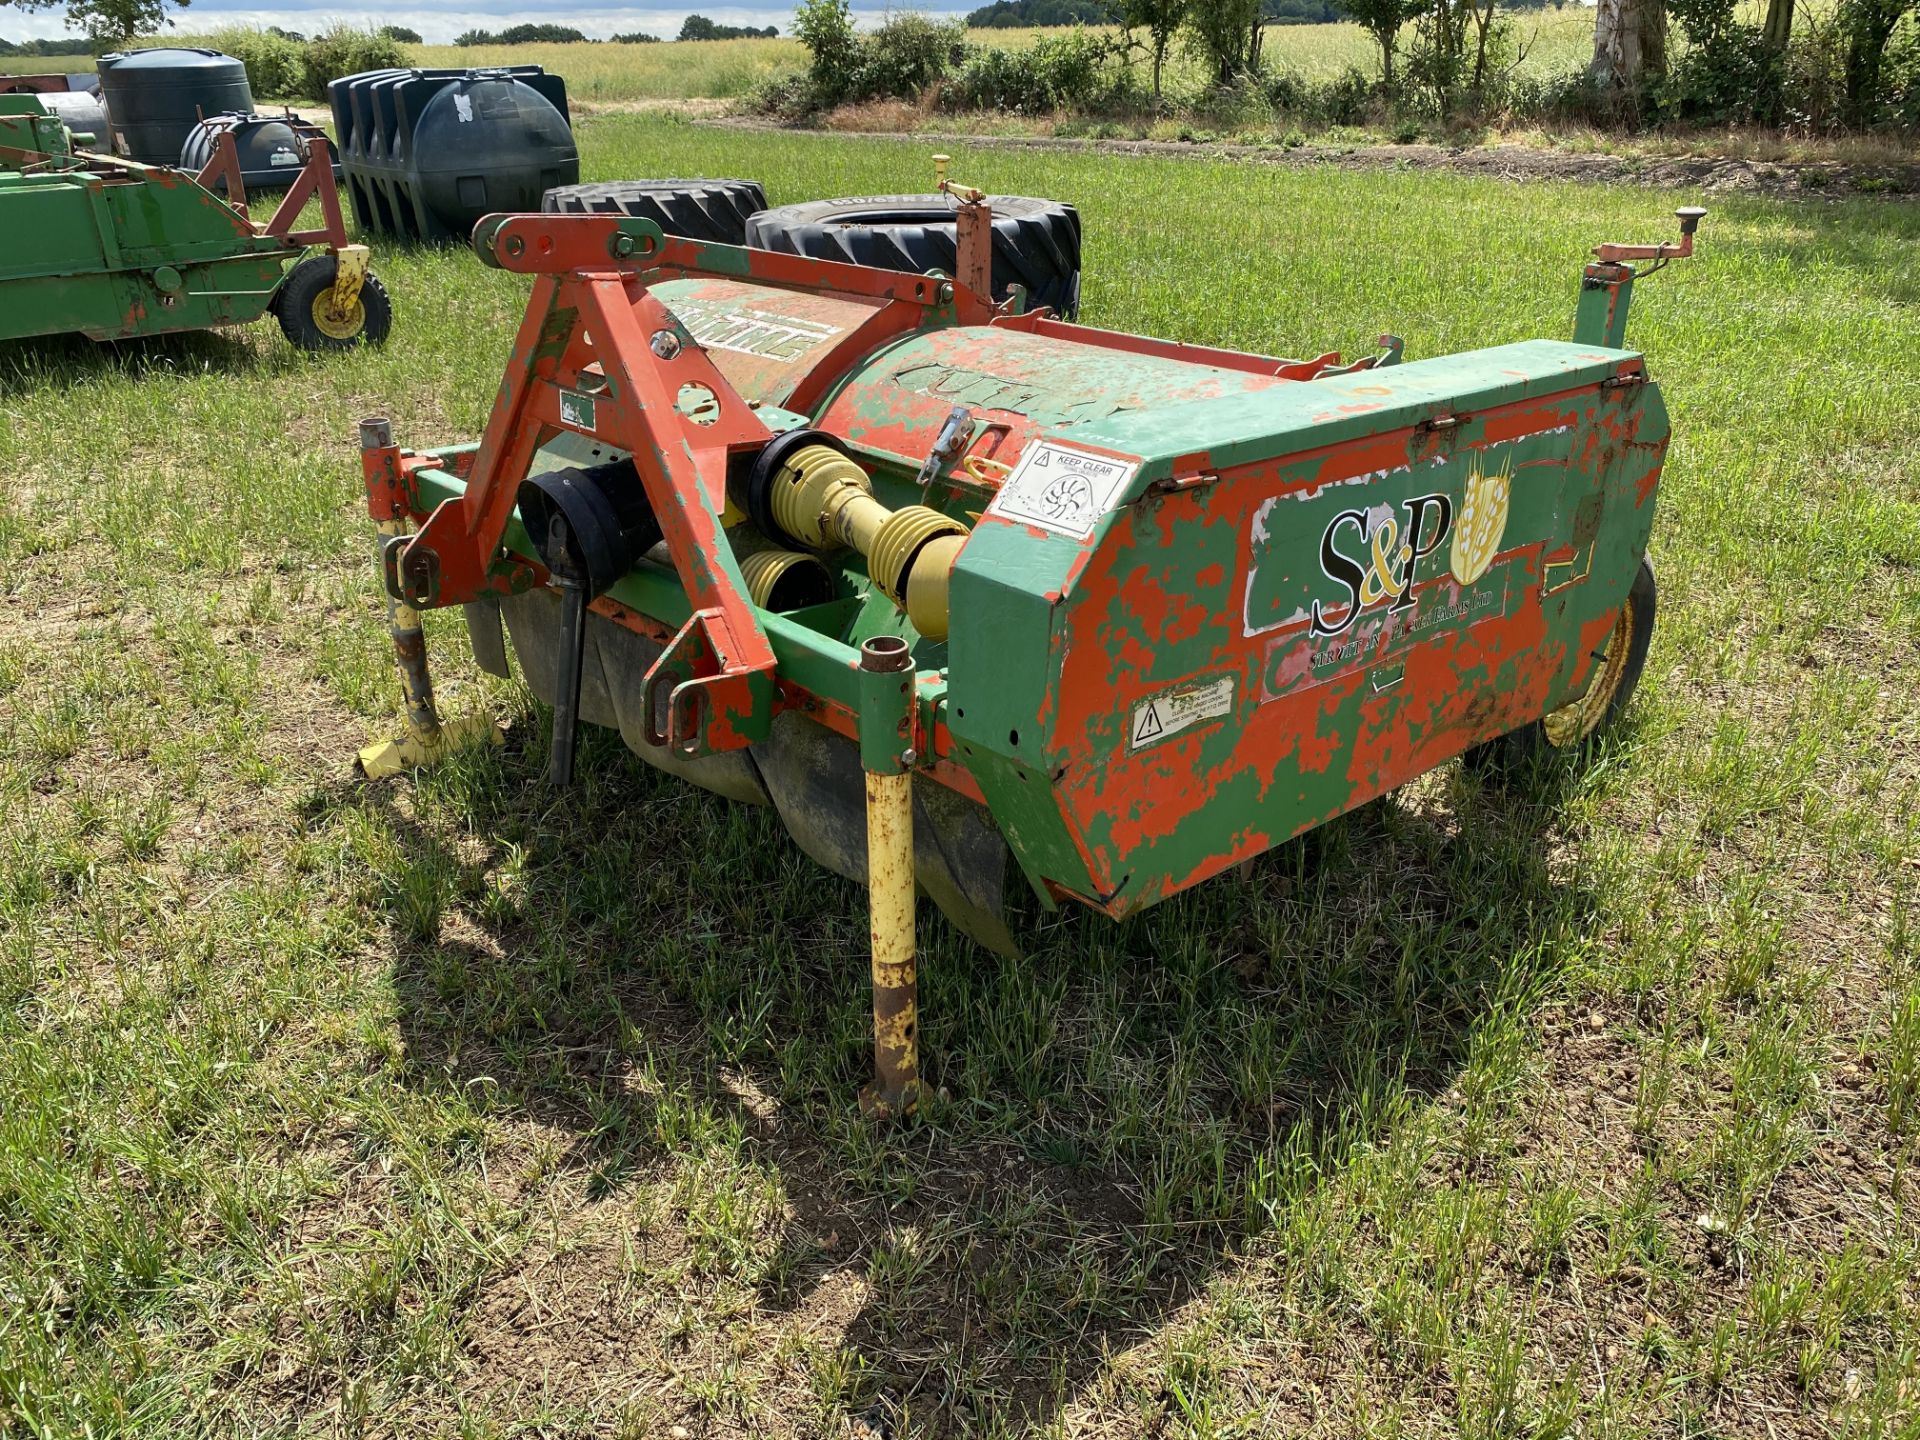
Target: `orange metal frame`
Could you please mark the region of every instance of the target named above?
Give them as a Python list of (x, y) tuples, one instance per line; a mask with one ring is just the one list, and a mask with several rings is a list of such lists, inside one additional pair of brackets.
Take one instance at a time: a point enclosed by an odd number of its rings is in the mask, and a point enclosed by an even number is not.
[[(193, 177), (201, 187), (211, 190), (217, 182), (225, 180), (227, 204), (256, 232), (296, 247), (322, 243), (335, 251), (349, 242), (332, 167), (332, 149), (327, 137), (315, 126), (289, 119), (288, 125), (302, 138), (307, 148), (307, 161), (266, 224), (255, 225), (248, 212), (243, 178), (232, 130), (224, 129), (219, 133), (207, 164)], [(317, 198), (322, 206), (323, 225), (316, 229), (297, 231), (292, 228), (308, 201)]]
[[(482, 220), (475, 245), (494, 265), (538, 277), (500, 392), (475, 455), (464, 494), (441, 504), (390, 561), (389, 583), (416, 607), (452, 605), (532, 583), (530, 567), (503, 556), (500, 542), (537, 449), (566, 428), (631, 454), (693, 612), (646, 677), (652, 740), (691, 753), (744, 747), (765, 734), (775, 702), (775, 659), (722, 530), (729, 461), (762, 448), (773, 435), (670, 310), (648, 291), (663, 279), (703, 276), (881, 302), (814, 367), (786, 404), (805, 413), (860, 354), (940, 318), (979, 325), (994, 318), (990, 303), (963, 283), (663, 236), (653, 226), (614, 217), (521, 215)], [(390, 489), (394, 458), (368, 452), (369, 493)], [(696, 420), (677, 403), (689, 386), (709, 397)]]

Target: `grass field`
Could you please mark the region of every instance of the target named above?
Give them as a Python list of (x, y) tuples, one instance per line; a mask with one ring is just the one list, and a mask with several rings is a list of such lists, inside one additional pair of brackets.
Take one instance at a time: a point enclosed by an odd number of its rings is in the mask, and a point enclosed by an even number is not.
[(496, 47), (408, 46), (411, 60), (422, 66), (538, 64), (567, 78), (569, 97), (591, 102), (647, 101), (671, 99), (733, 99), (743, 97), (776, 75), (805, 71), (808, 54), (796, 39), (782, 38), (633, 45), (591, 44), (532, 45)]
[[(1124, 926), (1070, 916), (1020, 965), (975, 953), (923, 906), (924, 1052), (938, 1096), (917, 1129), (874, 1134), (854, 1116), (867, 1039), (863, 894), (802, 860), (771, 818), (663, 780), (596, 733), (574, 794), (543, 789), (543, 716), (518, 685), (476, 680), (455, 619), (430, 628), (446, 708), (508, 719), (510, 744), (403, 782), (356, 782), (352, 750), (395, 727), (394, 692), (357, 475), (355, 420), (382, 411), (417, 446), (479, 434), (525, 287), (457, 251), (378, 254), (398, 318), (385, 352), (309, 363), (268, 328), (109, 351), (71, 341), (0, 345), (0, 1431), (27, 1436), (1240, 1435), (1898, 1437), (1920, 1434), (1920, 729), (1920, 379), (1910, 361), (1920, 215), (1911, 205), (1728, 200), (1706, 221), (1701, 257), (1642, 285), (1631, 332), (1665, 388), (1676, 428), (1654, 544), (1663, 602), (1649, 670), (1622, 736), (1591, 769), (1501, 790), (1451, 768)], [(955, 168), (974, 183), (1072, 199), (1087, 219), (1086, 320), (1207, 342), (1306, 354), (1399, 331), (1413, 356), (1570, 331), (1579, 261), (1594, 241), (1664, 236), (1676, 193), (974, 149)], [(901, 143), (713, 131), (643, 116), (598, 116), (581, 127), (590, 178), (669, 172), (761, 176), (775, 201), (918, 185), (927, 158)]]

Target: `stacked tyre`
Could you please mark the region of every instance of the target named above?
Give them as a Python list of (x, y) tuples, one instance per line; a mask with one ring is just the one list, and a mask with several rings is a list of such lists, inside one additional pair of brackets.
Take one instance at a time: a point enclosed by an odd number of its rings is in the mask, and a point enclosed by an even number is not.
[[(958, 271), (954, 201), (940, 194), (866, 196), (812, 201), (768, 209), (761, 185), (748, 180), (636, 180), (567, 186), (547, 191), (541, 208), (547, 213), (617, 213), (653, 221), (669, 235), (917, 274), (936, 269), (951, 276)], [(1070, 320), (1078, 312), (1081, 263), (1081, 221), (1072, 205), (1033, 197), (993, 196), (990, 202), (993, 220), (992, 288), (995, 302), (1006, 301), (1020, 286), (1029, 308), (1044, 306)]]
[(744, 244), (748, 219), (767, 205), (763, 188), (755, 181), (688, 179), (680, 180), (637, 180), (571, 185), (548, 190), (542, 200), (543, 213), (601, 214), (612, 213), (653, 221), (670, 236), (738, 246)]
[[(759, 248), (910, 273), (938, 270), (951, 276), (958, 270), (954, 201), (941, 194), (867, 196), (813, 201), (762, 210), (747, 223), (746, 244)], [(992, 289), (995, 302), (1006, 301), (1017, 285), (1024, 288), (1029, 308), (1044, 306), (1069, 319), (1078, 311), (1081, 261), (1081, 223), (1072, 205), (1026, 196), (990, 196), (993, 227)]]

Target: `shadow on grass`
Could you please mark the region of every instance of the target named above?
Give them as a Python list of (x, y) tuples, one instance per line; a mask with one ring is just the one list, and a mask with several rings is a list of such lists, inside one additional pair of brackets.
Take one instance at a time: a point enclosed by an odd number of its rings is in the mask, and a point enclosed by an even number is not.
[(247, 345), (241, 335), (255, 326), (268, 326), (279, 341), (277, 322), (268, 314), (248, 326), (171, 333), (116, 341), (94, 341), (75, 333), (0, 341), (0, 396), (45, 391), (51, 387), (139, 381), (154, 376), (214, 372), (226, 375), (269, 377), (289, 372), (308, 358), (283, 343), (264, 348)]
[[(923, 1042), (930, 1101), (922, 1124), (879, 1134), (860, 1123), (853, 1102), (868, 1061), (864, 894), (801, 858), (770, 813), (732, 805), (650, 772), (598, 731), (587, 739), (579, 788), (559, 798), (540, 787), (540, 735), (418, 778), (407, 808), (392, 788), (366, 788), (320, 803), (367, 808), (400, 846), (386, 901), (402, 933), (394, 975), (411, 1077), (425, 1092), (462, 1093), (481, 1075), (499, 1087), (491, 1104), (575, 1134), (560, 1171), (584, 1174), (587, 1201), (694, 1168), (697, 1192), (777, 1172), (778, 1205), (687, 1260), (696, 1283), (742, 1290), (760, 1316), (790, 1312), (810, 1334), (838, 1335), (809, 1357), (819, 1404), (886, 1419), (889, 1430), (945, 1434), (996, 1419), (1043, 1423), (1080, 1396), (1113, 1352), (1154, 1336), (1248, 1238), (1269, 1233), (1349, 1151), (1452, 1083), (1485, 1016), (1528, 1008), (1555, 983), (1553, 938), (1578, 934), (1593, 906), (1547, 870), (1555, 778), (1510, 788), (1434, 778), (1414, 806), (1387, 798), (1120, 926), (1080, 913), (1052, 921), (1024, 963), (975, 952), (926, 906), (921, 907)], [(615, 1355), (643, 1376), (658, 1328), (641, 1318)], [(481, 1370), (515, 1366), (511, 1343), (485, 1345)], [(607, 1323), (589, 1309), (577, 1330), (598, 1335)], [(565, 1302), (543, 1295), (549, 1333)], [(1170, 1397), (1145, 1392), (1131, 1402), (1164, 1409)]]
[[(1743, 228), (1737, 243), (1769, 263), (1795, 270), (1833, 265), (1851, 273), (1858, 288), (1896, 304), (1909, 305), (1920, 299), (1920, 276), (1902, 259), (1920, 237), (1920, 207), (1869, 198), (1869, 194), (1835, 183), (1826, 198), (1861, 202), (1843, 205), (1809, 204), (1787, 205), (1764, 198), (1734, 195), (1709, 199), (1710, 213), (1701, 230), (1701, 253), (1711, 265), (1716, 243), (1715, 220), (1738, 222)], [(1920, 183), (1920, 168), (1912, 167), (1914, 180)], [(1725, 277), (1715, 277), (1713, 284), (1729, 284)]]

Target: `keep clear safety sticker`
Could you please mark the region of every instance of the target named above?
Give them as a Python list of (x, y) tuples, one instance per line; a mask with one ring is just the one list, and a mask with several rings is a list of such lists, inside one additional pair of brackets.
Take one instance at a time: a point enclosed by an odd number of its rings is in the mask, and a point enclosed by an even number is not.
[(1030, 444), (987, 508), (991, 514), (1083, 540), (1089, 537), (1099, 521), (1111, 508), (1137, 469), (1137, 462), (1121, 460), (1054, 443)]
[(1227, 676), (1211, 682), (1180, 687), (1165, 691), (1135, 705), (1132, 711), (1129, 730), (1130, 748), (1139, 749), (1202, 722), (1230, 714), (1233, 708), (1234, 678)]

